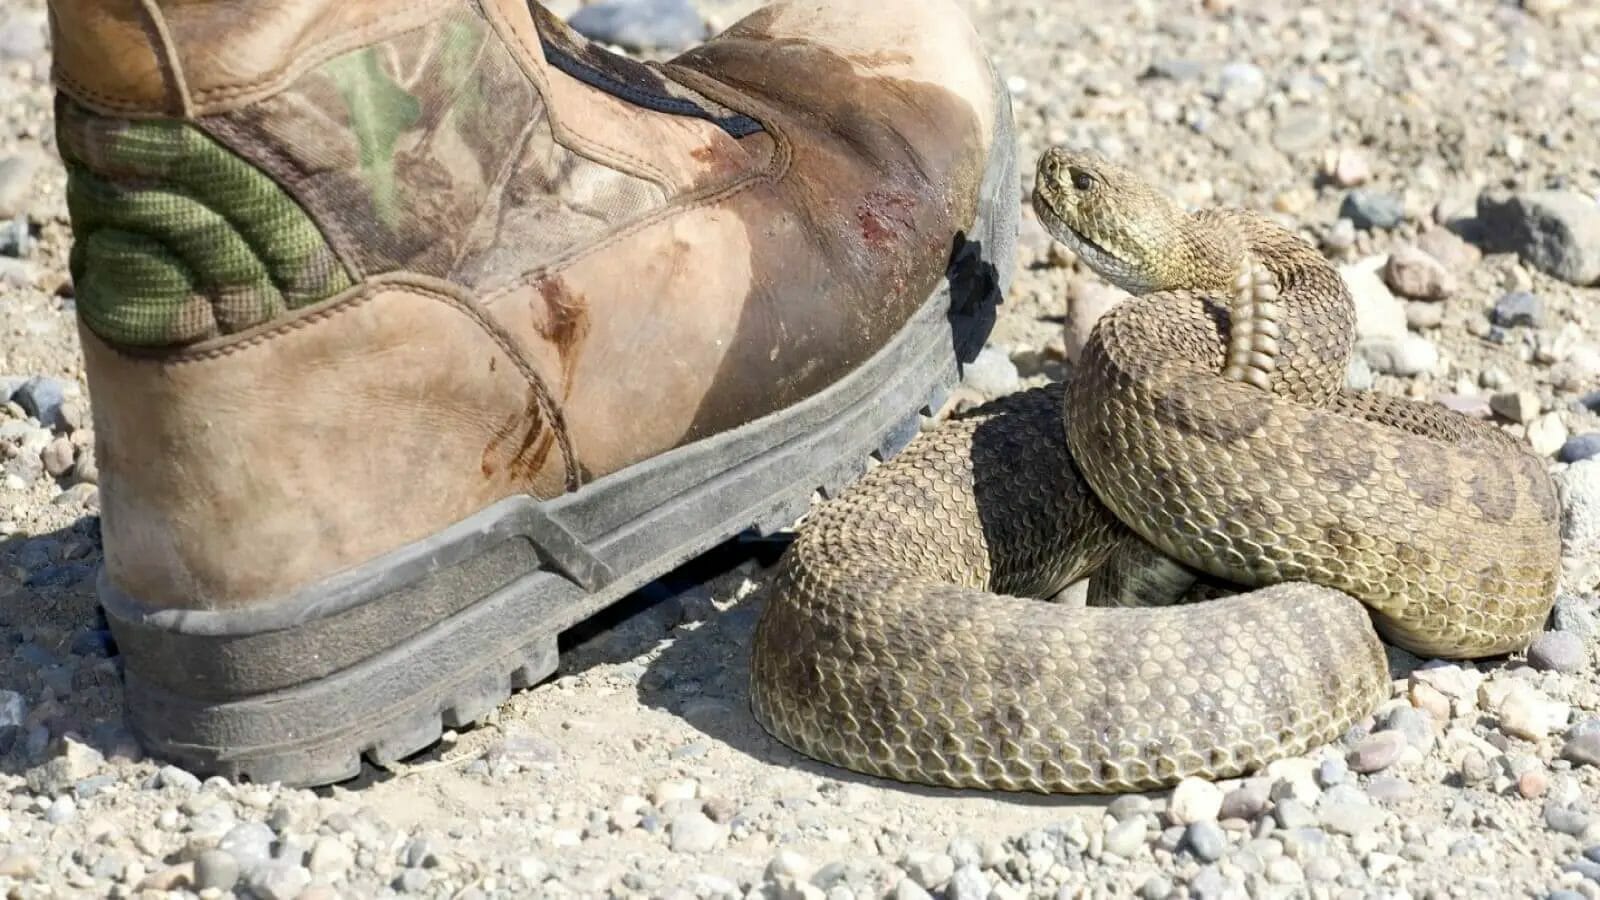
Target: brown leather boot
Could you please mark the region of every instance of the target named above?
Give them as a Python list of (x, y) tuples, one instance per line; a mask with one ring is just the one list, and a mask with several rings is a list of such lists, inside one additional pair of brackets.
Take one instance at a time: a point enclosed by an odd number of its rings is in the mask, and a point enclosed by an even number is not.
[(776, 2), (667, 65), (640, 65), (587, 44), (529, 0), (284, 0), (52, 0), (60, 149), (69, 166), (75, 279), (100, 458), (105, 558), (100, 592), (124, 656), (132, 725), (151, 753), (202, 771), (301, 785), (331, 782), (416, 751), (555, 669), (557, 634), (656, 576), (744, 529), (786, 527), (819, 488), (832, 491), (902, 444), (982, 342), (1009, 274), (1019, 201), (1009, 102), (964, 15), (946, 0)]

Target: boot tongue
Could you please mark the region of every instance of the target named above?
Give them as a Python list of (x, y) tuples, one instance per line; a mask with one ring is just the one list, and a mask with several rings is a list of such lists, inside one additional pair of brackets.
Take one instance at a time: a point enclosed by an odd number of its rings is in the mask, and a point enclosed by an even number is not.
[(660, 67), (614, 53), (580, 35), (536, 0), (529, 0), (529, 9), (541, 42), (543, 53), (550, 66), (588, 85), (639, 107), (659, 113), (700, 118), (713, 122), (736, 139), (764, 130), (758, 121), (722, 105), (688, 87), (667, 77)]

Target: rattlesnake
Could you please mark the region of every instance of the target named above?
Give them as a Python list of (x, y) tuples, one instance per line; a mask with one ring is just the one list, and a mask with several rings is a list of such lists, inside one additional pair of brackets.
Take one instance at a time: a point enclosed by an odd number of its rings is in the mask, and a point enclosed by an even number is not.
[[(1055, 792), (1108, 792), (1162, 788), (1188, 775), (1229, 778), (1336, 738), (1388, 697), (1389, 677), (1379, 635), (1424, 656), (1477, 657), (1521, 649), (1539, 629), (1553, 601), (1559, 553), (1554, 488), (1543, 464), (1496, 428), (1420, 402), (1342, 388), (1354, 330), (1353, 302), (1337, 272), (1301, 239), (1264, 216), (1237, 209), (1187, 213), (1132, 173), (1097, 157), (1052, 148), (1040, 160), (1033, 204), (1046, 228), (1101, 274), (1134, 294), (1099, 321), (1066, 384), (1020, 392), (939, 425), (810, 515), (786, 554), (752, 644), (752, 710), (768, 732), (804, 754), (859, 772), (936, 785)], [(1075, 580), (1091, 576), (1091, 608), (1039, 602)], [(1206, 585), (1242, 585), (1245, 593), (1153, 609), (1199, 596)]]

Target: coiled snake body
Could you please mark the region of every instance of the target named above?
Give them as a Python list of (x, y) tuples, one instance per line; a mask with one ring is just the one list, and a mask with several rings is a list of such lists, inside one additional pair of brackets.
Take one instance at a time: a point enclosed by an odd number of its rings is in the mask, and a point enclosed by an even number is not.
[[(1554, 488), (1542, 463), (1492, 426), (1410, 400), (1342, 389), (1355, 326), (1352, 301), (1336, 271), (1292, 233), (1251, 212), (1215, 209), (1189, 215), (1122, 167), (1055, 148), (1041, 158), (1033, 203), (1047, 229), (1101, 274), (1137, 295), (1101, 318), (1066, 385), (1007, 396), (920, 436), (898, 456), (813, 512), (786, 555), (752, 647), (752, 707), (761, 725), (801, 753), (859, 772), (936, 785), (1053, 792), (1114, 792), (1165, 787), (1186, 776), (1231, 777), (1336, 738), (1388, 696), (1389, 676), (1377, 633), (1423, 656), (1477, 657), (1524, 648), (1544, 622), (1554, 598), (1559, 549)], [(1082, 577), (1090, 577), (1090, 608), (1039, 601)], [(1245, 592), (1190, 603), (1220, 583)]]

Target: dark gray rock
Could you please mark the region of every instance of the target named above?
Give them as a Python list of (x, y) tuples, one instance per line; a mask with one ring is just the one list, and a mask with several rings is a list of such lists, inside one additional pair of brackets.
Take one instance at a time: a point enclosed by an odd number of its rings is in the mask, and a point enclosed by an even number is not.
[(1478, 199), (1477, 210), (1485, 241), (1491, 251), (1515, 252), (1530, 265), (1550, 275), (1575, 285), (1589, 285), (1600, 282), (1600, 204), (1579, 192), (1554, 190), (1514, 194), (1484, 193)]
[(65, 383), (59, 379), (46, 376), (37, 376), (23, 383), (10, 398), (29, 415), (39, 421), (42, 426), (53, 429), (63, 427), (65, 423), (61, 413), (65, 399)]
[(1524, 291), (1516, 291), (1504, 295), (1495, 303), (1491, 315), (1491, 320), (1494, 324), (1504, 327), (1515, 327), (1520, 326), (1539, 327), (1543, 324), (1544, 312), (1542, 301), (1537, 295)]
[(1577, 635), (1568, 631), (1546, 631), (1534, 640), (1528, 651), (1528, 662), (1536, 669), (1568, 673), (1576, 671), (1584, 665), (1586, 653), (1583, 640)]
[(1206, 863), (1214, 862), (1222, 857), (1227, 847), (1226, 835), (1217, 823), (1210, 821), (1201, 821), (1189, 825), (1184, 836), (1184, 843), (1197, 858)]
[(1600, 456), (1600, 432), (1590, 432), (1571, 437), (1563, 445), (1558, 454), (1558, 459), (1565, 463), (1572, 463), (1595, 457)]
[(1341, 204), (1339, 215), (1352, 221), (1357, 228), (1365, 230), (1380, 229), (1394, 229), (1404, 218), (1404, 208), (1400, 198), (1392, 194), (1368, 189), (1357, 189), (1349, 192)]
[(568, 20), (572, 28), (588, 38), (634, 51), (660, 50), (667, 51), (683, 50), (703, 40), (706, 35), (706, 24), (689, 0), (604, 0), (579, 10)]

